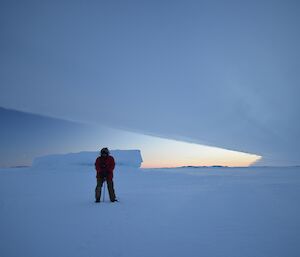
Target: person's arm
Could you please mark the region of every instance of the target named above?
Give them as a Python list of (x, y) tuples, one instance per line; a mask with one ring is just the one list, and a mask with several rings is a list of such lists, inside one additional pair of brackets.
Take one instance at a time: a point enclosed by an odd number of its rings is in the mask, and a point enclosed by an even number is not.
[(112, 173), (115, 167), (115, 161), (113, 157), (111, 155), (110, 158), (111, 156), (110, 161), (110, 172)]
[(97, 172), (100, 172), (100, 167), (99, 158), (97, 158), (95, 162), (95, 168)]

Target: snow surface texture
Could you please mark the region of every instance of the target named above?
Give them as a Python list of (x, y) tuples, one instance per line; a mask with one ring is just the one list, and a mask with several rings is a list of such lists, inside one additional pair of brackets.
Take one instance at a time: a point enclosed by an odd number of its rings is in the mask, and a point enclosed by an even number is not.
[(278, 168), (255, 167), (247, 168), (188, 168), (166, 169), (140, 169), (132, 167), (117, 166), (115, 170), (115, 187), (120, 203), (110, 203), (106, 195), (105, 202), (94, 204), (95, 172), (92, 166), (72, 165), (65, 164), (60, 166), (34, 166), (30, 168), (0, 170), (0, 256), (7, 257), (100, 257), (155, 257), (200, 257), (300, 257), (300, 208), (299, 204), (300, 186), (300, 167)]
[[(40, 157), (34, 159), (33, 164), (34, 167), (53, 167), (67, 165), (88, 165), (86, 166), (94, 165), (95, 159), (99, 156), (99, 152), (81, 152), (77, 153), (59, 154), (52, 155), (48, 155)], [(121, 166), (127, 166), (139, 168), (143, 162), (140, 150), (111, 150), (111, 155), (115, 158), (116, 165)]]

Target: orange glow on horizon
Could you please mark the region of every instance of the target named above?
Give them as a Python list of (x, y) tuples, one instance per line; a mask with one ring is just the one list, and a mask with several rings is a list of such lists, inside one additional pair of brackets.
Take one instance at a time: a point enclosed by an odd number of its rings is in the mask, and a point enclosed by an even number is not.
[[(261, 159), (261, 156), (257, 155), (240, 152), (219, 148), (178, 141), (166, 139), (156, 139), (162, 141), (156, 151), (146, 148), (142, 149), (143, 161), (141, 168), (172, 168), (184, 166), (217, 166), (240, 167), (246, 167), (251, 165)], [(152, 142), (154, 144), (156, 143)]]
[(195, 162), (188, 162), (188, 163), (184, 161), (177, 162), (161, 160), (161, 161), (157, 160), (152, 162), (146, 161), (142, 163), (141, 168), (175, 168), (185, 166), (218, 166), (239, 167), (246, 167), (250, 166), (259, 160), (262, 157), (258, 157), (253, 161), (251, 161), (247, 159), (245, 160), (236, 161), (234, 162), (230, 160), (226, 161), (212, 162), (199, 161), (195, 160)]
[[(261, 156), (255, 154), (251, 154), (215, 147), (175, 140), (129, 132), (122, 132), (119, 136), (118, 140), (118, 145), (112, 148), (118, 148), (121, 146), (126, 149), (137, 149), (141, 150), (143, 161), (141, 168), (165, 168), (170, 167), (193, 166), (214, 166), (245, 167), (250, 166), (262, 158)], [(123, 145), (119, 143), (124, 142)]]

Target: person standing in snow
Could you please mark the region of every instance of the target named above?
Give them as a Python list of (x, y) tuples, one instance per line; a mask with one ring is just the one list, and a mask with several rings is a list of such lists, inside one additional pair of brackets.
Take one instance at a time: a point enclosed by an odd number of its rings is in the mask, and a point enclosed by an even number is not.
[(96, 198), (95, 202), (100, 202), (102, 188), (104, 181), (106, 181), (110, 199), (111, 202), (116, 202), (117, 200), (115, 194), (113, 180), (113, 173), (115, 165), (115, 162), (113, 156), (111, 156), (109, 151), (108, 148), (102, 148), (100, 152), (100, 156), (96, 159), (95, 163), (95, 167), (97, 174), (96, 179), (97, 177), (97, 185), (95, 191), (95, 198)]

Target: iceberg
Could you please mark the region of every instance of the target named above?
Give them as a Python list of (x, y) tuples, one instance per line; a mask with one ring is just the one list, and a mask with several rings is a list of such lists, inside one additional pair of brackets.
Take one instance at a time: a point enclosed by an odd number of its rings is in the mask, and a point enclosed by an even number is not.
[[(52, 167), (70, 165), (76, 165), (91, 166), (95, 164), (95, 159), (99, 156), (99, 152), (95, 151), (82, 151), (84, 152), (73, 153), (61, 154), (57, 154), (42, 156), (35, 158), (32, 165), (34, 167)], [(126, 166), (131, 167), (140, 168), (143, 161), (142, 156), (140, 150), (111, 150), (110, 153), (114, 158), (117, 166)]]

